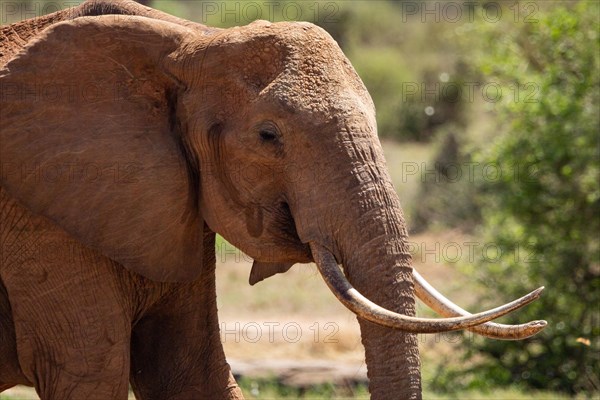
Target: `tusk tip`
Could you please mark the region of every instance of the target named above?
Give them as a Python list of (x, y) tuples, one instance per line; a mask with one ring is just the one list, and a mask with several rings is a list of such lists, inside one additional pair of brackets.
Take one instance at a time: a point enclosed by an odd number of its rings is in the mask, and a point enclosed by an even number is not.
[(523, 337), (517, 338), (520, 339), (524, 339), (535, 335), (544, 329), (547, 325), (547, 321), (543, 320), (535, 320), (537, 321), (532, 321), (528, 323), (527, 322), (525, 329), (526, 333)]
[(523, 325), (528, 329), (533, 330), (537, 332), (543, 329), (548, 325), (547, 321), (543, 320), (534, 320), (536, 321), (531, 321)]
[(539, 298), (542, 292), (545, 288), (544, 286), (541, 286), (530, 293), (536, 298)]

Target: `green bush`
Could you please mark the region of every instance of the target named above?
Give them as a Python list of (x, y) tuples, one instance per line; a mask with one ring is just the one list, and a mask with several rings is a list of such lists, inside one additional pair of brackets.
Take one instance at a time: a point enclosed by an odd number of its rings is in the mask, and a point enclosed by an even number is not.
[(600, 387), (600, 272), (599, 235), (600, 229), (599, 96), (600, 44), (598, 28), (599, 3), (582, 1), (553, 7), (538, 14), (539, 22), (506, 29), (502, 24), (480, 24), (474, 34), (483, 50), (477, 64), (486, 78), (501, 85), (504, 93), (511, 93), (509, 85), (534, 88), (537, 95), (524, 97), (506, 96), (496, 106), (498, 122), (496, 139), (477, 154), (474, 160), (484, 165), (494, 165), (502, 175), (480, 183), (484, 198), (482, 240), (497, 245), (501, 253), (493, 263), (482, 259), (474, 272), (488, 288), (488, 295), (480, 302), (489, 304), (514, 298), (539, 285), (545, 285), (547, 289), (540, 299), (525, 309), (506, 319), (507, 324), (543, 318), (550, 324), (543, 332), (528, 340), (515, 342), (478, 339), (469, 344), (471, 360), (476, 365), (468, 370), (472, 373), (471, 387), (486, 382), (498, 385), (518, 384), (524, 387), (597, 395)]
[[(463, 125), (464, 98), (453, 93), (451, 89), (460, 83), (463, 71), (454, 52), (453, 42), (448, 33), (454, 30), (455, 24), (443, 22), (430, 24), (421, 22), (420, 18), (407, 16), (397, 1), (357, 2), (340, 2), (342, 9), (346, 9), (347, 25), (344, 49), (370, 93), (376, 106), (379, 136), (400, 141), (414, 141), (427, 142), (436, 136), (437, 128), (446, 124)], [(427, 107), (434, 113), (426, 114)]]

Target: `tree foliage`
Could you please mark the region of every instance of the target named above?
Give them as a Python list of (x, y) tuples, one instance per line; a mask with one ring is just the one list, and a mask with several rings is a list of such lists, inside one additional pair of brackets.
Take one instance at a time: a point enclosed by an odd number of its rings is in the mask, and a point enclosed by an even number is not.
[(497, 105), (499, 133), (494, 141), (475, 156), (480, 165), (495, 165), (501, 174), (499, 178), (481, 183), (484, 198), (482, 238), (498, 246), (501, 253), (493, 263), (481, 261), (476, 272), (492, 293), (485, 300), (497, 303), (499, 298), (516, 298), (541, 283), (547, 287), (541, 299), (508, 319), (508, 324), (544, 318), (550, 323), (542, 333), (528, 340), (515, 342), (479, 340), (469, 344), (472, 360), (480, 360), (481, 353), (489, 356), (476, 363), (472, 385), (484, 381), (502, 385), (517, 382), (529, 387), (571, 392), (598, 393), (600, 371), (600, 264), (599, 249), (600, 217), (599, 156), (599, 89), (600, 45), (598, 27), (598, 2), (582, 2), (547, 10), (535, 24), (522, 24), (519, 29), (506, 30), (501, 26), (482, 25), (477, 35), (487, 48), (478, 61), (478, 67), (487, 79), (501, 84), (505, 93), (514, 93), (514, 87), (536, 89), (535, 97), (507, 96)]

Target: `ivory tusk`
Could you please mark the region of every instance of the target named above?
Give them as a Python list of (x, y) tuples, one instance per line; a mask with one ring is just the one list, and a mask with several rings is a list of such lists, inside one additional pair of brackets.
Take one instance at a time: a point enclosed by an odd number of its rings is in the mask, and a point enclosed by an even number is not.
[(367, 299), (351, 286), (338, 266), (334, 256), (326, 249), (317, 243), (311, 242), (310, 247), (317, 266), (326, 283), (335, 296), (351, 311), (361, 318), (380, 325), (413, 333), (436, 333), (464, 329), (481, 324), (504, 315), (533, 301), (539, 297), (543, 287), (538, 289), (519, 299), (491, 310), (484, 312), (467, 316), (437, 319), (431, 319), (412, 317), (396, 313), (381, 307)]
[[(514, 325), (499, 324), (490, 322), (468, 328), (467, 329), (478, 334), (489, 338), (503, 340), (521, 340), (533, 336), (546, 327), (547, 322), (543, 320), (536, 320), (524, 324)], [(440, 293), (430, 284), (413, 268), (413, 274), (416, 296), (437, 313), (444, 317), (449, 317), (468, 316), (472, 314), (455, 304)]]

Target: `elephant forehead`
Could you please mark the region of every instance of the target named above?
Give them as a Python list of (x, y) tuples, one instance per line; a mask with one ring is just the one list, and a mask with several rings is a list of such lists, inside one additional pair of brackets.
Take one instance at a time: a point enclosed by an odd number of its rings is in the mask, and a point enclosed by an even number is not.
[(310, 117), (314, 117), (315, 121), (326, 120), (352, 115), (357, 113), (374, 117), (375, 112), (373, 103), (366, 89), (356, 74), (350, 73), (343, 75), (338, 72), (342, 66), (328, 64), (305, 70), (291, 68), (282, 74), (263, 91), (264, 95), (275, 98), (283, 108), (294, 114), (305, 114)]
[(347, 58), (332, 37), (324, 30), (310, 23), (279, 23), (278, 35), (285, 48), (286, 56), (282, 71), (265, 89), (262, 93), (274, 96), (284, 107), (295, 111), (302, 110), (311, 114), (336, 115), (355, 110), (357, 106), (364, 110), (374, 113), (374, 107), (371, 99), (364, 85)]

